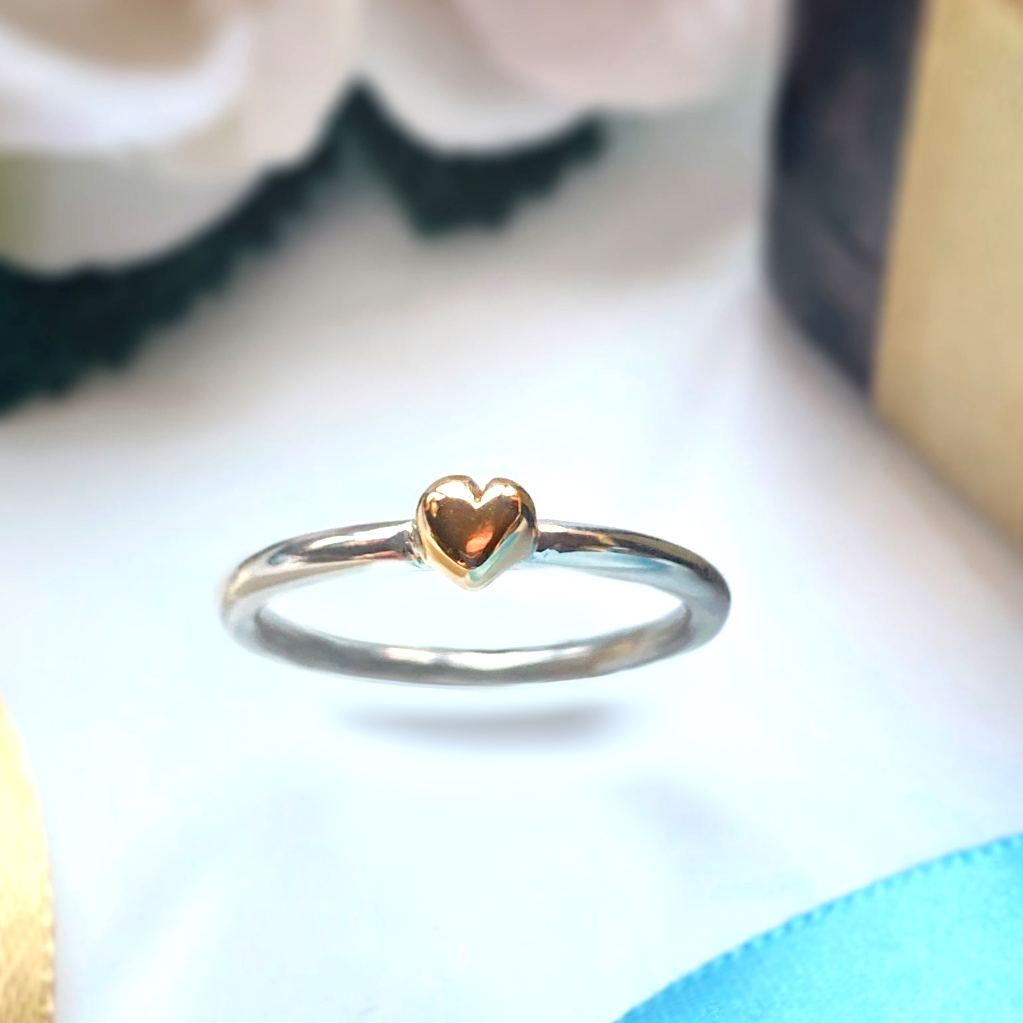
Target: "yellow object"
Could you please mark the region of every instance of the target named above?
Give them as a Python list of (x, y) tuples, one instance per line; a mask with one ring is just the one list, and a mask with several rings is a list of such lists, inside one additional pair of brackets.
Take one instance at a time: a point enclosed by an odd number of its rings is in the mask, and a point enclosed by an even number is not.
[(1015, 537), (1023, 541), (1023, 4), (1018, 0), (930, 0), (917, 64), (907, 146), (904, 156), (883, 311), (874, 396), (879, 411), (952, 482)]
[(53, 1017), (53, 935), (48, 856), (42, 815), (21, 744), (10, 720), (0, 705), (0, 1023), (48, 1023)]
[(448, 476), (437, 481), (429, 487), (419, 500), (415, 522), (415, 533), (424, 562), (468, 590), (481, 589), (510, 567), (528, 557), (536, 547), (537, 531), (535, 506), (528, 493), (516, 483), (506, 479), (492, 479), (483, 490), (468, 476)]

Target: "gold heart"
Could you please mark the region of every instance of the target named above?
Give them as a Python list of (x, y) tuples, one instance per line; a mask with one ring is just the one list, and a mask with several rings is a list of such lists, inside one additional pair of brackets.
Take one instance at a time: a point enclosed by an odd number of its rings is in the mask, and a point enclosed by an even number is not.
[(532, 500), (525, 490), (510, 480), (498, 478), (491, 480), (483, 490), (468, 476), (447, 476), (435, 482), (421, 497), (417, 509), (415, 525), (424, 561), (468, 590), (482, 589), (503, 572), (532, 553), (536, 543), (536, 513)]

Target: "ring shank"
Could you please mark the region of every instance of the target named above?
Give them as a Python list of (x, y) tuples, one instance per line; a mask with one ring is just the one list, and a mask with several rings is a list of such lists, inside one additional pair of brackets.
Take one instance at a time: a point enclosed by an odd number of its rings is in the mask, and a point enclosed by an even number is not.
[(405, 683), (471, 687), (589, 678), (630, 668), (703, 645), (720, 632), (729, 612), (730, 596), (723, 577), (711, 564), (684, 548), (638, 533), (548, 521), (539, 522), (537, 550), (520, 567), (557, 566), (654, 587), (679, 599), (678, 607), (653, 621), (593, 637), (549, 645), (498, 650), (467, 650), (394, 646), (334, 636), (301, 626), (267, 607), (274, 596), (286, 590), (336, 576), (356, 567), (391, 561), (418, 562), (412, 541), (412, 522), (404, 521), (325, 531), (291, 539), (260, 552), (241, 564), (227, 583), (221, 608), (225, 624), (238, 640), (259, 652), (315, 669), (359, 677)]

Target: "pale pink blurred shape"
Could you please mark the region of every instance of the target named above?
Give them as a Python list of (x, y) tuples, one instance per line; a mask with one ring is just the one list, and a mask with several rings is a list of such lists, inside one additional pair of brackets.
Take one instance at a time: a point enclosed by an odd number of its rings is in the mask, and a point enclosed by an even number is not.
[(463, 13), (497, 63), (520, 82), (550, 96), (591, 108), (618, 109), (656, 108), (695, 100), (713, 92), (734, 68), (750, 39), (762, 0), (451, 0)]
[(153, 65), (97, 60), (87, 46), (84, 55), (64, 46), (52, 46), (8, 19), (0, 5), (0, 150), (44, 152), (79, 155), (157, 146), (207, 127), (244, 89), (253, 40), (250, 25), (234, 19), (210, 33), (210, 38)]
[(354, 83), (366, 83), (401, 128), (435, 150), (494, 153), (544, 141), (589, 115), (687, 104), (708, 96), (768, 35), (769, 16), (783, 0), (0, 0), (0, 185), (20, 206), (0, 224), (0, 257), (47, 269), (121, 261), (169, 249), (224, 214), (270, 168), (300, 161), (314, 146), (328, 117)]
[(758, 12), (779, 0), (0, 0), (0, 151), (112, 156), (149, 151), (156, 165), (179, 173), (230, 176), (297, 160), (313, 145), (325, 117), (360, 73), (404, 128), (437, 148), (469, 151), (511, 148), (552, 135), (582, 116), (607, 110), (654, 108), (695, 100), (715, 90), (748, 47)]
[(158, 162), (168, 170), (189, 176), (220, 177), (297, 162), (311, 149), (321, 134), (327, 117), (340, 105), (345, 88), (352, 76), (360, 43), (364, 7), (360, 0), (265, 0), (251, 4), (247, 18), (253, 41), (245, 88), (225, 116), (193, 139), (157, 155)]
[(215, 30), (224, 24), (225, 16), (247, 0), (0, 0), (0, 24), (56, 51), (75, 54), (79, 59), (125, 67), (170, 68), (184, 66), (207, 45)]
[(76, 4), (65, 0), (0, 0), (0, 151), (71, 156), (92, 155), (119, 158), (139, 153), (178, 173), (232, 177), (301, 158), (317, 138), (327, 113), (339, 102), (353, 71), (363, 0), (94, 0)]
[(577, 104), (552, 97), (499, 66), (477, 38), (452, 0), (369, 0), (362, 74), (386, 109), (407, 131), (439, 149), (490, 150), (513, 147), (551, 135), (571, 123), (580, 113)]
[(302, 159), (320, 136), (325, 118), (342, 100), (353, 71), (363, 0), (0, 0), (0, 193), (14, 204), (0, 224), (0, 259), (52, 272), (88, 265), (112, 265), (168, 250), (218, 219), (241, 199), (264, 169)]

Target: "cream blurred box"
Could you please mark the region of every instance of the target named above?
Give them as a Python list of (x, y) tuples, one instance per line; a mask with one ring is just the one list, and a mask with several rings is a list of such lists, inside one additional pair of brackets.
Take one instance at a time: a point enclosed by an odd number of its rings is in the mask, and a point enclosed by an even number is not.
[(771, 282), (786, 311), (814, 342), (830, 353), (868, 392), (877, 410), (942, 476), (1018, 541), (1023, 539), (1023, 4), (1016, 0), (894, 0), (882, 5), (850, 0), (798, 0), (776, 126), (768, 259)]

